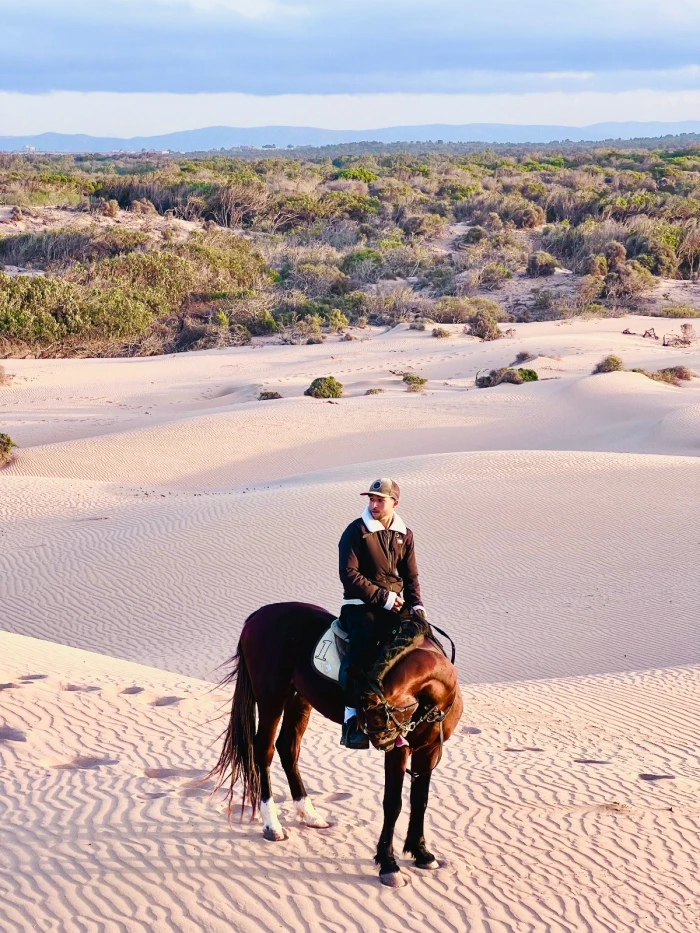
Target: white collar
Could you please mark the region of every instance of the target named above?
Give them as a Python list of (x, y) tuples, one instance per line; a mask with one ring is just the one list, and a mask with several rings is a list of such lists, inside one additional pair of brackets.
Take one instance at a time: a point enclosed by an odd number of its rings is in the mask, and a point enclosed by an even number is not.
[[(381, 522), (373, 518), (367, 505), (361, 517), (369, 533), (372, 533), (387, 530)], [(395, 511), (392, 522), (388, 530), (399, 532), (405, 535), (407, 533), (407, 529), (403, 521)]]

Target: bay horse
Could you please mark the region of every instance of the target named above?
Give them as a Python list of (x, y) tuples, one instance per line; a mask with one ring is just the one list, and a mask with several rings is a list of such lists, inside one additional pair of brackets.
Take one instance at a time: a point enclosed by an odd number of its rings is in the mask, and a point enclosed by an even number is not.
[[(307, 826), (320, 829), (330, 826), (318, 813), (306, 792), (297, 764), (302, 740), (312, 708), (339, 725), (343, 722), (345, 698), (339, 685), (316, 672), (312, 659), (316, 644), (336, 617), (320, 607), (295, 601), (263, 606), (245, 620), (231, 670), (221, 685), (235, 683), (229, 722), (223, 734), (224, 743), (218, 762), (210, 773), (218, 789), (228, 781), (228, 810), (230, 819), (235, 784), (241, 779), (243, 796), (241, 810), (248, 799), (254, 815), (259, 810), (263, 820), (263, 837), (274, 842), (288, 838), (279, 820), (271, 789), (270, 768), (276, 746), (289, 785), (297, 815)], [(424, 821), (432, 772), (440, 760), (443, 742), (450, 737), (460, 718), (463, 706), (455, 669), (437, 642), (427, 637), (397, 659), (385, 677), (381, 692), (374, 696), (364, 714), (364, 726), (374, 746), (385, 753), (384, 819), (375, 857), (381, 882), (394, 888), (405, 884), (393, 852), (394, 829), (401, 810), (404, 775), (411, 757), (410, 818), (404, 848), (418, 868), (433, 869), (440, 867), (424, 841)]]

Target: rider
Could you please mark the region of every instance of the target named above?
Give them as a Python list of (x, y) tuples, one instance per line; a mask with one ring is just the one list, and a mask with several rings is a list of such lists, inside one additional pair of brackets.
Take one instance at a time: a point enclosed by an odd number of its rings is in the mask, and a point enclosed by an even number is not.
[(345, 591), (339, 622), (349, 637), (348, 651), (343, 661), (343, 671), (349, 675), (345, 687), (346, 702), (345, 717), (340, 744), (351, 749), (369, 748), (369, 738), (358, 729), (357, 710), (360, 689), (355, 675), (374, 659), (378, 642), (385, 643), (399, 616), (412, 613), (425, 622), (425, 612), (421, 602), (413, 535), (396, 512), (400, 491), (398, 484), (391, 479), (383, 478), (373, 482), (368, 491), (360, 494), (370, 498), (363, 514), (346, 528), (339, 542), (339, 575)]

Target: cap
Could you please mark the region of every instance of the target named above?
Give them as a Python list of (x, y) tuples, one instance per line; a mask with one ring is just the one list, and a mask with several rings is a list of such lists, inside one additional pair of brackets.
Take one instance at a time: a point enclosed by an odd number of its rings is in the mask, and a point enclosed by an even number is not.
[(366, 496), (377, 496), (385, 498), (394, 498), (398, 503), (400, 495), (400, 489), (397, 483), (391, 479), (387, 478), (382, 478), (374, 481), (370, 486), (368, 491), (360, 494)]

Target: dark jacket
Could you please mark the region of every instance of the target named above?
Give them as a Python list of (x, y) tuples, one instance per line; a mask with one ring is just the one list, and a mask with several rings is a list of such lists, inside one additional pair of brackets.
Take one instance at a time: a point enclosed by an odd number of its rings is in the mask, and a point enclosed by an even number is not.
[[(366, 512), (364, 517), (355, 520), (346, 528), (339, 542), (339, 572), (344, 591), (344, 600), (359, 600), (370, 605), (384, 607), (391, 593), (400, 593), (403, 589), (405, 602), (408, 610), (421, 604), (417, 565), (415, 556), (413, 534), (396, 515), (390, 531), (385, 529), (369, 517), (365, 525)], [(371, 531), (367, 527), (377, 529)]]

